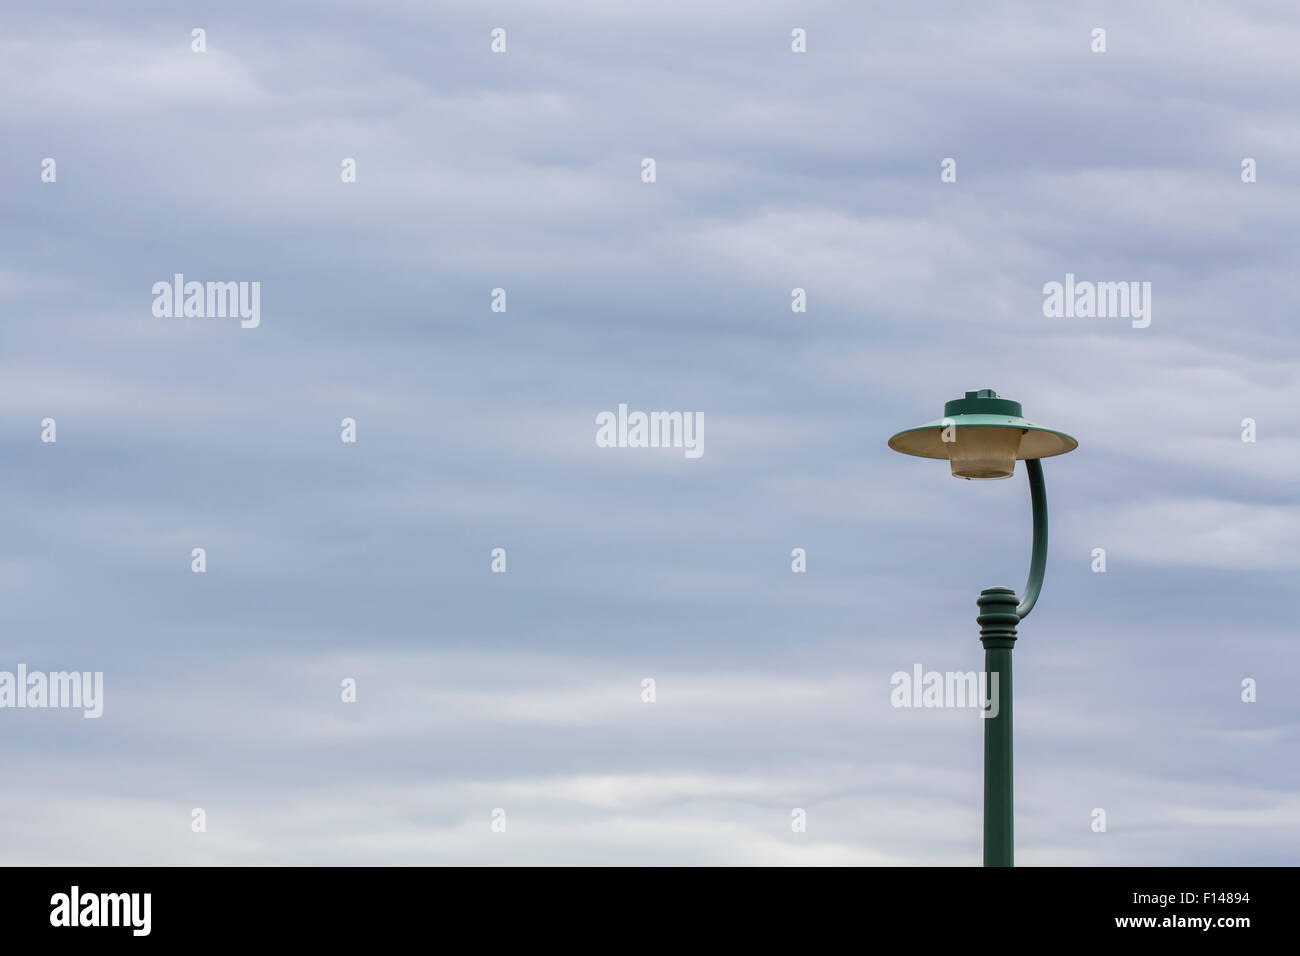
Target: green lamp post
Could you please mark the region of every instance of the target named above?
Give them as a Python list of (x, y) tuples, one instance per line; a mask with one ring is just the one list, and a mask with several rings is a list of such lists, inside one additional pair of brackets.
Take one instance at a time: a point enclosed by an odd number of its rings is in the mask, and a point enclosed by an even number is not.
[(949, 460), (952, 476), (968, 479), (1000, 479), (1012, 476), (1016, 459), (1025, 461), (1030, 487), (1033, 525), (1033, 539), (1029, 578), (1020, 601), (1011, 587), (985, 588), (977, 599), (980, 639), (985, 651), (985, 673), (999, 675), (1000, 691), (996, 716), (984, 720), (984, 830), (983, 861), (985, 866), (1014, 866), (1013, 815), (1012, 652), (1017, 636), (1016, 625), (1032, 610), (1041, 588), (1047, 557), (1047, 509), (1041, 459), (1073, 451), (1078, 443), (1070, 435), (1024, 420), (1020, 403), (999, 397), (992, 389), (980, 389), (945, 404), (944, 418), (897, 433), (888, 441), (891, 448), (902, 453), (919, 457)]

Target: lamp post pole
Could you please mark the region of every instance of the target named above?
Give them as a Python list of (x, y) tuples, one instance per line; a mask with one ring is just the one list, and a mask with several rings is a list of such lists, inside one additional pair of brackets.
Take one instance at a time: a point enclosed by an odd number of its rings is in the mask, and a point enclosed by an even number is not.
[(985, 670), (994, 717), (984, 711), (984, 796), (983, 863), (985, 867), (1014, 865), (1013, 813), (1013, 728), (1012, 653), (1017, 635), (1017, 599), (1013, 590), (1004, 586), (982, 590), (977, 602), (979, 609), (980, 639), (985, 651)]

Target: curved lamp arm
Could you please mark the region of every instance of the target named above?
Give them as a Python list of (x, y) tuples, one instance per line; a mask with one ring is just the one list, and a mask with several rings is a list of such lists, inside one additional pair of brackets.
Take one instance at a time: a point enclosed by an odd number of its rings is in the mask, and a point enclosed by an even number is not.
[(1022, 601), (1017, 608), (1017, 614), (1020, 619), (1025, 618), (1034, 607), (1041, 589), (1047, 557), (1048, 527), (1046, 498), (1041, 459), (1026, 459), (1025, 463), (1030, 485), (1032, 511), (1033, 537), (1030, 570)]

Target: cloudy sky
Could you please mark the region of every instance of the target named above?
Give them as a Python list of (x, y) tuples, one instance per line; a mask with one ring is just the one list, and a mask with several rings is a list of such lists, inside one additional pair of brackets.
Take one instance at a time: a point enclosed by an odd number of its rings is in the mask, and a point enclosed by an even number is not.
[[(4, 259), (0, 260), (1, 670), (104, 672), (104, 711), (0, 709), (0, 861), (9, 864), (979, 864), (983, 727), (975, 710), (892, 708), (894, 671), (980, 669), (974, 598), (984, 586), (1022, 586), (1030, 541), (1026, 478), (970, 484), (885, 446), (892, 432), (940, 416), (943, 401), (989, 386), (1080, 441), (1077, 453), (1045, 463), (1053, 533), (1047, 583), (1016, 650), (1017, 862), (1044, 865), (1300, 863), (1300, 640), (1295, 621), (1300, 559), (1300, 350), (1294, 226), (1300, 213), (1300, 15), (1290, 3), (873, 4), (798, 2), (246, 2), (105, 4), (87, 1), (8, 8), (0, 48)], [(595, 415), (619, 407), (702, 412), (705, 453), (595, 446)], [(152, 286), (179, 273), (192, 280), (261, 282), (261, 323), (154, 316)], [(1044, 317), (1044, 283), (1078, 280), (1151, 282), (1151, 320)], [(807, 573), (791, 573), (791, 549), (806, 549)], [(491, 573), (492, 549), (506, 549), (507, 573)]]

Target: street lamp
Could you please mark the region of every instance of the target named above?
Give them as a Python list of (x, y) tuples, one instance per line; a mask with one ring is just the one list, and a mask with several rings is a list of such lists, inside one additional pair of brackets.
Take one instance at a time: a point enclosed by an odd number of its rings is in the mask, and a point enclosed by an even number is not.
[(980, 639), (985, 651), (985, 673), (999, 675), (1000, 694), (996, 716), (984, 720), (984, 832), (983, 861), (985, 866), (1014, 866), (1013, 816), (1012, 651), (1017, 635), (1016, 624), (1031, 612), (1041, 589), (1047, 554), (1047, 509), (1041, 459), (1075, 450), (1079, 443), (1067, 434), (1025, 421), (1020, 403), (999, 397), (992, 389), (980, 389), (945, 404), (944, 418), (897, 433), (888, 441), (891, 449), (922, 458), (949, 459), (952, 476), (968, 479), (1000, 479), (1012, 476), (1016, 459), (1025, 461), (1030, 486), (1033, 526), (1033, 540), (1029, 578), (1021, 601), (1010, 587), (985, 588), (977, 599)]

